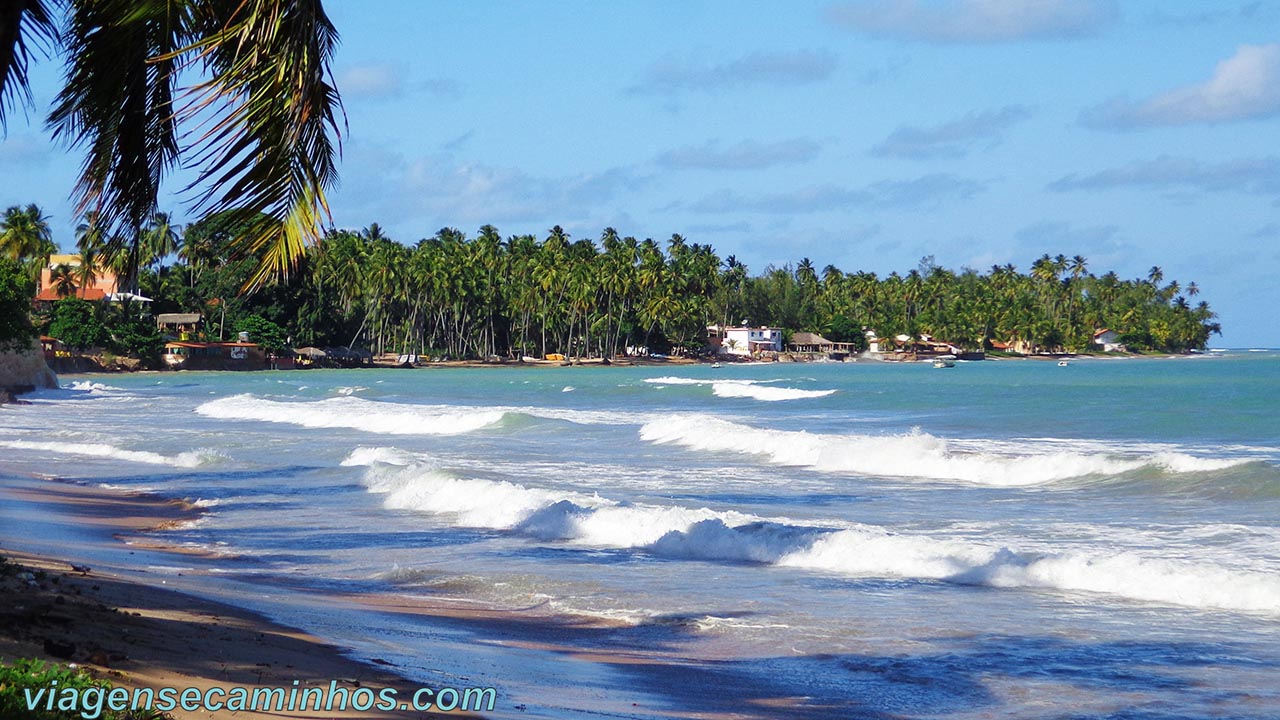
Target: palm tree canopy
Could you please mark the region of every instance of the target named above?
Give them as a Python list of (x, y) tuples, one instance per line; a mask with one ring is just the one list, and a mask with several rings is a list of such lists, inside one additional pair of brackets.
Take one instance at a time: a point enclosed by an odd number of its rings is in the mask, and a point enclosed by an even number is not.
[(0, 6), (0, 127), (7, 128), (8, 114), (17, 104), (29, 109), (33, 104), (29, 87), (28, 69), (30, 64), (33, 44), (37, 50), (47, 51), (55, 43), (58, 33), (50, 13), (43, 0), (9, 0)]
[[(319, 0), (45, 0), (10, 0), (0, 14), (0, 123), (7, 122), (7, 108), (30, 95), (27, 71), (32, 45), (61, 45), (67, 60), (66, 81), (47, 120), (56, 138), (86, 155), (73, 193), (79, 213), (93, 211), (107, 234), (124, 236), (135, 248), (149, 219), (155, 214), (160, 184), (178, 163), (197, 170), (196, 180), (186, 188), (196, 212), (239, 214), (248, 230), (237, 242), (236, 251), (261, 259), (250, 287), (288, 274), (309, 244), (319, 239), (328, 211), (325, 193), (334, 186), (342, 110), (329, 65), (338, 37)], [(66, 10), (65, 31), (57, 34), (50, 7)], [(177, 82), (183, 71), (196, 82), (181, 88)]]

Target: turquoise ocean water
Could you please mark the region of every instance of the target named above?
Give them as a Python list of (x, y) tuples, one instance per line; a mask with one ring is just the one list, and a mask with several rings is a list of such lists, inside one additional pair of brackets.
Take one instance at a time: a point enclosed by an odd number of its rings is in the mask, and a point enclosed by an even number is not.
[[(722, 711), (778, 717), (1269, 718), (1280, 711), (1280, 352), (1231, 351), (1189, 358), (965, 363), (944, 371), (925, 364), (800, 364), (626, 368), (452, 369), (151, 374), (64, 378), (66, 388), (37, 394), (31, 407), (0, 413), (0, 474), (43, 474), (197, 500), (208, 513), (195, 523), (154, 534), (156, 540), (212, 551), (213, 557), (139, 554), (105, 561), (257, 609), (389, 662), (423, 683), (495, 685), (501, 694), (495, 717), (657, 717)], [(502, 620), (431, 620), (386, 609), (407, 597), (462, 607), (508, 609)], [(628, 663), (595, 663), (598, 652), (624, 655)], [(764, 711), (775, 698), (791, 698), (786, 712)]]

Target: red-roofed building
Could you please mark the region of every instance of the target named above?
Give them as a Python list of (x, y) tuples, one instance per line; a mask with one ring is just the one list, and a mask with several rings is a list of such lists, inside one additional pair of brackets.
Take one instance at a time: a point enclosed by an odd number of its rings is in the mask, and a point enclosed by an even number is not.
[(63, 299), (66, 297), (73, 297), (91, 301), (99, 301), (105, 298), (108, 294), (103, 290), (97, 287), (83, 288), (77, 288), (73, 294), (63, 296), (58, 294), (58, 289), (54, 287), (45, 287), (36, 295), (35, 300), (45, 302), (52, 302)]
[(66, 297), (74, 297), (92, 301), (98, 301), (118, 293), (118, 278), (110, 269), (100, 266), (95, 268), (93, 283), (83, 287), (75, 287), (74, 293), (59, 295), (59, 289), (53, 281), (54, 272), (60, 266), (66, 266), (74, 271), (80, 269), (81, 259), (79, 255), (70, 254), (50, 255), (46, 268), (42, 269), (35, 301), (53, 302)]

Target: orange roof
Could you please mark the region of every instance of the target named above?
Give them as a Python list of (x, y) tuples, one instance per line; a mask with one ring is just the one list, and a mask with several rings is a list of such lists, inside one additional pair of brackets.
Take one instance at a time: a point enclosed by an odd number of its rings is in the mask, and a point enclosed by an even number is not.
[(1007, 343), (996, 340), (991, 340), (990, 345), (995, 349), (1006, 349), (1011, 346)]
[[(91, 301), (102, 300), (107, 295), (104, 291), (98, 288), (78, 288), (74, 294), (74, 297)], [(35, 299), (39, 301), (55, 301), (64, 299), (64, 296), (60, 296), (55, 288), (49, 287), (40, 291)]]

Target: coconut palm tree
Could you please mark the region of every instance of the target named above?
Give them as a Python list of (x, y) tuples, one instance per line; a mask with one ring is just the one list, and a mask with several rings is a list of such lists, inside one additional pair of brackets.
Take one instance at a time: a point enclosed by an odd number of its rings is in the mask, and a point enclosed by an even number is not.
[(29, 204), (25, 207), (13, 206), (6, 209), (0, 221), (0, 253), (20, 263), (31, 280), (38, 278), (42, 269), (47, 265), (49, 256), (57, 252), (57, 247), (53, 241), (48, 219), (36, 204)]
[(50, 270), (50, 287), (55, 290), (57, 297), (62, 298), (74, 296), (77, 291), (76, 269), (65, 263), (61, 263)]
[(148, 267), (161, 262), (166, 258), (178, 252), (181, 246), (181, 227), (173, 222), (170, 213), (158, 211), (152, 214), (144, 231), (140, 255), (141, 265)]
[[(336, 182), (337, 139), (343, 111), (328, 66), (338, 35), (317, 0), (13, 0), (0, 9), (0, 126), (7, 127), (8, 109), (30, 97), (27, 70), (33, 45), (66, 56), (66, 81), (47, 119), (55, 138), (86, 155), (73, 194), (79, 214), (94, 209), (104, 227), (136, 246), (156, 209), (160, 186), (179, 161), (196, 169), (193, 209), (203, 214), (226, 211), (243, 219), (247, 232), (235, 240), (237, 249), (261, 260), (249, 286), (288, 274), (309, 244), (317, 240), (328, 211), (324, 193)], [(57, 32), (51, 6), (66, 9), (65, 32)], [(179, 144), (180, 133), (193, 139), (186, 147)], [(178, 86), (179, 77), (194, 79), (189, 86)]]

